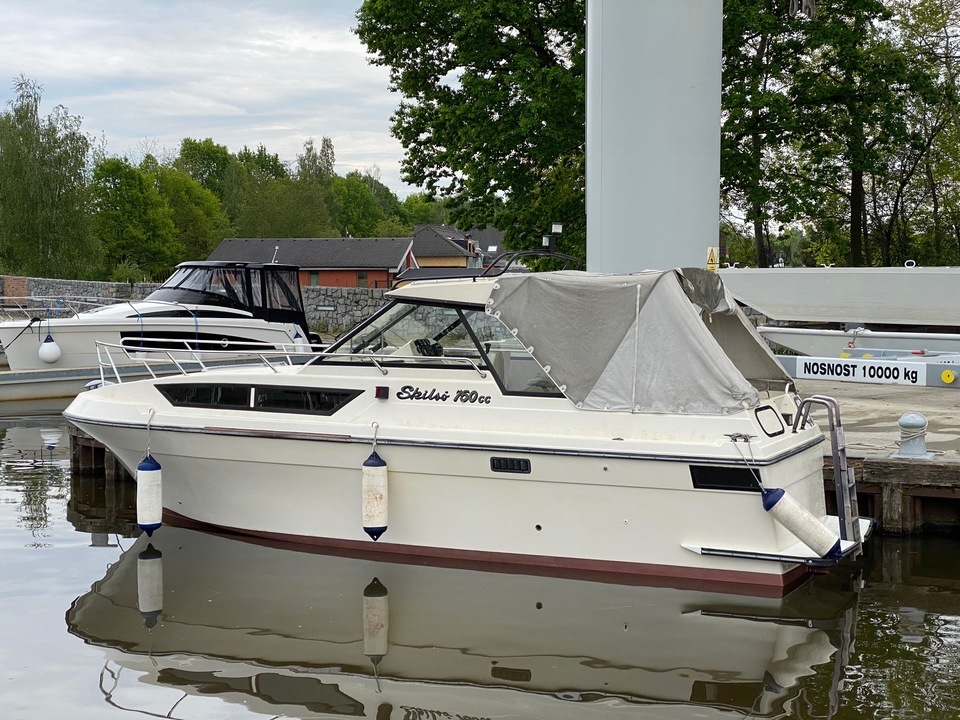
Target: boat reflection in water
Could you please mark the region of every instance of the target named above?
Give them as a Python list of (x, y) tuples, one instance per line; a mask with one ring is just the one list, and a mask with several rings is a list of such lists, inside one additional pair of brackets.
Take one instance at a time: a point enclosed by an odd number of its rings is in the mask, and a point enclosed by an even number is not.
[[(187, 717), (213, 697), (268, 716), (355, 717), (388, 720), (423, 718), (687, 718), (792, 716), (801, 701), (804, 678), (815, 673), (834, 677), (833, 698), (850, 650), (856, 621), (857, 583), (832, 575), (820, 576), (784, 598), (758, 598), (661, 587), (640, 587), (582, 580), (383, 562), (313, 553), (300, 547), (269, 545), (166, 525), (150, 539), (142, 535), (89, 591), (74, 602), (65, 616), (70, 633), (104, 649), (107, 659), (99, 680), (105, 701), (118, 707), (169, 717)], [(830, 717), (835, 707), (815, 708), (817, 717)], [(144, 683), (157, 691), (145, 694)]]

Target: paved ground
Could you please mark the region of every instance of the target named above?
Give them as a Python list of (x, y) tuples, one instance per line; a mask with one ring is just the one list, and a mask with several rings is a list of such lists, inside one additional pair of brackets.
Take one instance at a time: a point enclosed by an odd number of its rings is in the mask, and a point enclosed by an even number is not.
[[(928, 425), (925, 438), (927, 450), (936, 454), (936, 459), (960, 461), (960, 388), (936, 388), (810, 380), (798, 380), (797, 384), (802, 398), (817, 394), (833, 397), (840, 403), (842, 424), (844, 429), (849, 457), (884, 457), (896, 452), (900, 438), (899, 419), (906, 413), (918, 413), (926, 418)], [(812, 413), (823, 430), (827, 430), (825, 410), (817, 410)]]

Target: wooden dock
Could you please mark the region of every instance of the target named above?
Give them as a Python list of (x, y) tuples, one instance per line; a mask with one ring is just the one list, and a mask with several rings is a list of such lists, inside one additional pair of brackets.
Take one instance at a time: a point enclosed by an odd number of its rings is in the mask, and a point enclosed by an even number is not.
[[(901, 535), (960, 532), (960, 465), (952, 461), (922, 460), (874, 457), (850, 459), (857, 481), (858, 504), (861, 515), (874, 518), (879, 533)], [(836, 503), (834, 498), (832, 458), (825, 458), (824, 469), (826, 501), (829, 513), (836, 513)]]

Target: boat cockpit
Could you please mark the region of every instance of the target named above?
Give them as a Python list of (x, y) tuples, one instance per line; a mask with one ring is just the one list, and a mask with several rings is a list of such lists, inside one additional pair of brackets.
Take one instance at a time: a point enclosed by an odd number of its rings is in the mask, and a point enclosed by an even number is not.
[(255, 263), (203, 261), (197, 262), (181, 263), (167, 280), (144, 300), (187, 305), (217, 306), (250, 312), (253, 317), (272, 322), (285, 322), (298, 324), (306, 334), (308, 330), (299, 283), (297, 266), (272, 263)]
[(564, 396), (562, 392), (525, 347), (495, 316), (486, 313), (483, 309), (463, 306), (432, 305), (416, 302), (395, 301), (332, 345), (317, 361), (328, 363), (373, 359), (381, 366), (400, 365), (416, 362), (434, 367), (462, 368), (467, 364), (493, 373), (504, 394)]

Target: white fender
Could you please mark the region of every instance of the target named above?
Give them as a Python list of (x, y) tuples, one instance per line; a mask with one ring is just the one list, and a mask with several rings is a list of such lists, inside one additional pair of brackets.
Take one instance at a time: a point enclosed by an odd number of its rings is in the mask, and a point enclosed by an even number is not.
[(840, 538), (784, 491), (778, 488), (761, 491), (764, 508), (775, 520), (792, 533), (804, 544), (823, 558), (839, 558), (841, 554)]
[(41, 361), (48, 364), (55, 364), (61, 357), (62, 353), (59, 347), (48, 332), (44, 341), (42, 342), (38, 351), (38, 356)]
[(162, 485), (161, 468), (159, 463), (148, 453), (139, 464), (136, 471), (137, 493), (137, 525), (146, 532), (148, 536), (152, 536), (153, 532), (162, 525)]
[(362, 517), (363, 529), (375, 542), (386, 531), (388, 523), (388, 477), (386, 464), (374, 450), (363, 464), (362, 469)]

